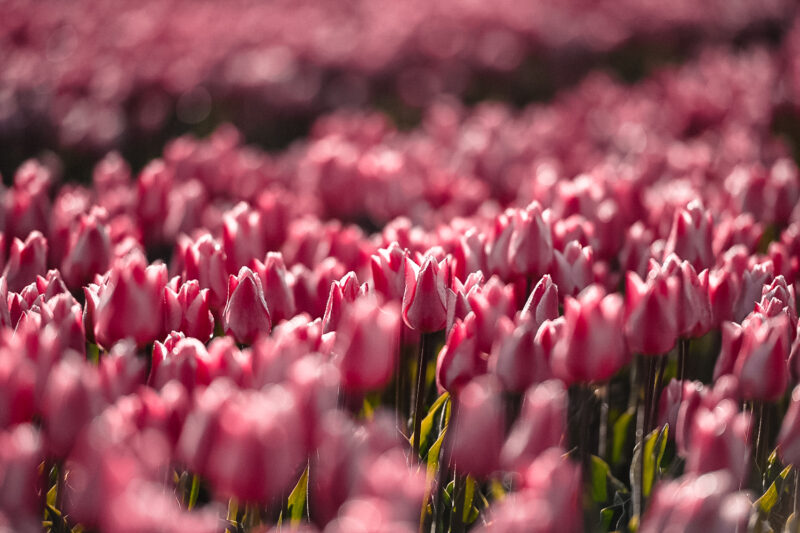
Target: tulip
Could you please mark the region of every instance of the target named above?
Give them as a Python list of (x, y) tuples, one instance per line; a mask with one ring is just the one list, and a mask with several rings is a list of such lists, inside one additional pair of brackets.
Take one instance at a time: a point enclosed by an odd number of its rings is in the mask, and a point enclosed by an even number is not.
[(626, 276), (625, 313), (625, 333), (628, 344), (632, 352), (655, 355), (667, 353), (674, 346), (678, 336), (678, 288), (676, 280), (665, 275), (656, 267), (650, 271), (645, 282), (637, 274), (629, 272)]
[(198, 280), (191, 280), (182, 284), (178, 290), (168, 285), (164, 289), (164, 330), (169, 331), (182, 331), (186, 336), (194, 337), (204, 342), (212, 336), (214, 329), (214, 320), (210, 309), (208, 289), (201, 289)]
[(359, 291), (359, 287), (358, 280), (354, 272), (350, 272), (341, 279), (331, 284), (328, 300), (323, 318), (323, 332), (326, 333), (336, 330), (344, 307), (352, 303), (358, 295)]
[(94, 319), (94, 335), (98, 344), (106, 348), (125, 338), (130, 338), (140, 346), (150, 343), (160, 335), (163, 327), (163, 300), (167, 274), (165, 265), (155, 265), (147, 266), (136, 260), (131, 260), (113, 267), (106, 284), (101, 288), (98, 300), (94, 305), (93, 315)]
[(793, 391), (788, 409), (782, 423), (778, 437), (778, 450), (780, 458), (783, 464), (800, 465), (800, 386), (797, 386)]
[(486, 360), (479, 350), (477, 343), (477, 335), (474, 314), (470, 313), (464, 321), (456, 322), (447, 338), (445, 345), (439, 354), (437, 360), (436, 374), (437, 384), (440, 389), (455, 393), (475, 377), (484, 374), (488, 368)]
[(43, 460), (44, 454), (42, 439), (37, 429), (30, 424), (21, 424), (8, 431), (0, 432), (0, 471), (4, 472), (0, 480), (0, 510), (9, 512), (13, 518), (21, 518), (21, 515), (35, 515), (40, 508), (40, 500), (39, 493), (42, 489), (39, 467)]
[(639, 530), (643, 533), (657, 533), (665, 531), (680, 531), (688, 533), (724, 533), (738, 531), (746, 531), (752, 504), (746, 492), (736, 491), (738, 485), (734, 476), (725, 471), (718, 471), (700, 475), (688, 474), (677, 479), (663, 482), (657, 485)]
[[(506, 391), (514, 393), (522, 393), (531, 385), (544, 381), (552, 376), (549, 359), (550, 353), (539, 343), (535, 342), (536, 331), (533, 323), (525, 322), (515, 327), (511, 321), (502, 317), (509, 322), (498, 323), (496, 330), (498, 334), (489, 362), (489, 367), (494, 375), (497, 376)], [(501, 327), (500, 323), (509, 323), (509, 328)]]
[(267, 251), (265, 239), (264, 225), (260, 213), (248, 206), (245, 202), (241, 202), (223, 215), (223, 226), (222, 239), (226, 260), (226, 266), (229, 273), (233, 273), (242, 267), (248, 265), (253, 258), (263, 257)]
[(390, 305), (380, 306), (369, 298), (361, 298), (353, 303), (343, 316), (337, 334), (334, 350), (335, 358), (341, 377), (343, 388), (352, 391), (365, 391), (381, 389), (388, 384), (393, 375), (398, 351), (400, 324), (399, 306)]
[(521, 320), (532, 320), (535, 325), (534, 329), (537, 329), (546, 320), (551, 320), (557, 318), (559, 314), (558, 307), (558, 287), (554, 284), (550, 275), (545, 274), (536, 285), (527, 300), (521, 312), (520, 317)]
[(739, 485), (745, 481), (749, 468), (751, 424), (750, 416), (744, 413), (739, 413), (735, 402), (731, 400), (724, 400), (711, 409), (701, 406), (693, 418), (690, 443), (686, 461), (686, 473), (698, 475), (722, 470), (729, 471)]
[(82, 215), (79, 220), (78, 227), (73, 230), (70, 235), (68, 250), (61, 264), (63, 274), (66, 282), (70, 287), (78, 288), (90, 282), (96, 274), (104, 274), (108, 269), (111, 262), (111, 241), (106, 226), (100, 221), (105, 212), (93, 212), (88, 215)]
[(538, 202), (534, 202), (525, 209), (517, 211), (512, 221), (513, 230), (508, 247), (508, 261), (514, 273), (529, 278), (540, 276), (546, 272), (553, 258), (553, 245), (551, 231), (548, 225), (542, 217), (542, 209)]
[(282, 320), (287, 320), (294, 316), (296, 310), (294, 296), (289, 287), (287, 279), (288, 274), (282, 256), (279, 252), (267, 252), (265, 264), (256, 259), (253, 262), (253, 269), (258, 275), (261, 281), (264, 292), (264, 296), (271, 315), (272, 321), (277, 323)]
[(501, 451), (501, 462), (505, 469), (522, 473), (541, 453), (550, 448), (559, 446), (565, 434), (567, 417), (567, 392), (562, 382), (555, 380), (550, 380), (531, 387), (525, 394), (521, 413), (514, 425)]
[(665, 256), (675, 253), (682, 259), (690, 262), (695, 269), (700, 270), (714, 266), (714, 256), (712, 247), (714, 229), (712, 215), (699, 201), (692, 201), (686, 207), (676, 211), (670, 233), (667, 239), (664, 251)]
[(566, 297), (564, 305), (564, 324), (563, 329), (553, 349), (551, 363), (554, 374), (569, 384), (595, 381), (600, 382), (607, 380), (630, 360), (630, 355), (626, 347), (623, 332), (623, 305), (622, 298), (615, 294), (606, 295), (601, 287), (593, 285), (581, 292), (577, 298)]
[(788, 384), (789, 374), (787, 361), (790, 353), (789, 329), (788, 320), (785, 316), (764, 319), (755, 314), (743, 327), (742, 344), (734, 364), (733, 373), (739, 380), (742, 397), (749, 400), (776, 401), (782, 397)]
[(408, 327), (426, 333), (442, 330), (446, 324), (447, 314), (446, 301), (447, 303), (446, 288), (443, 269), (445, 265), (437, 263), (435, 259), (429, 255), (425, 259), (421, 267), (417, 267), (416, 263), (409, 261), (406, 271), (406, 285), (403, 297), (403, 318)]
[(253, 271), (246, 267), (242, 267), (237, 276), (230, 275), (229, 280), (227, 302), (223, 311), (222, 319), (225, 333), (232, 336), (239, 343), (251, 345), (258, 335), (269, 332), (271, 325), (271, 317), (264, 296), (260, 281)]
[(481, 479), (487, 477), (499, 467), (499, 457), (503, 443), (504, 427), (504, 412), (500, 394), (499, 384), (490, 376), (484, 376), (475, 379), (465, 385), (456, 398), (455, 414), (452, 423), (452, 432), (450, 457), (457, 470), (462, 473), (469, 474)]
[(581, 246), (578, 242), (573, 240), (566, 244), (563, 251), (555, 250), (553, 263), (551, 269), (554, 281), (564, 295), (574, 296), (593, 282), (593, 252), (591, 246)]
[(39, 231), (32, 231), (24, 242), (16, 238), (12, 241), (8, 260), (2, 274), (6, 278), (9, 291), (18, 292), (31, 282), (35, 281), (37, 275), (45, 276), (47, 264), (47, 241)]
[(370, 265), (374, 287), (377, 292), (390, 300), (402, 301), (405, 285), (405, 280), (407, 259), (407, 255), (397, 243), (393, 242), (386, 248), (382, 248), (370, 257)]
[(214, 314), (218, 316), (225, 304), (227, 295), (225, 257), (222, 247), (207, 233), (194, 241), (184, 237), (178, 239), (178, 252), (181, 257), (183, 266), (182, 279), (187, 280), (198, 280), (201, 289), (209, 289), (209, 304)]

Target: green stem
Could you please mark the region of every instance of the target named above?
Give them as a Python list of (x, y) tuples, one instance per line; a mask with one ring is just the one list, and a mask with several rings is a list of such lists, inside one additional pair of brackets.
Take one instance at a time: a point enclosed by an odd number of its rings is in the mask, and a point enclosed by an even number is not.
[(428, 351), (428, 344), (430, 344), (429, 334), (423, 333), (421, 336), (418, 361), (417, 376), (415, 398), (414, 421), (413, 443), (412, 443), (415, 460), (419, 458), (421, 425), (423, 415), (425, 391), (425, 384), (429, 356)]

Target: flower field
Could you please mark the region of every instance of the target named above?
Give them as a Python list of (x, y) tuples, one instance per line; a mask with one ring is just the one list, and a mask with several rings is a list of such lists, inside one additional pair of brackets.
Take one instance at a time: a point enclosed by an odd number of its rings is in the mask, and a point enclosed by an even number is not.
[(0, 460), (0, 533), (298, 532), (303, 533), (800, 532), (800, 329), (796, 294), (800, 285), (800, 13), (789, 0), (699, 2), (395, 0), (332, 2), (12, 0), (0, 4), (0, 290)]

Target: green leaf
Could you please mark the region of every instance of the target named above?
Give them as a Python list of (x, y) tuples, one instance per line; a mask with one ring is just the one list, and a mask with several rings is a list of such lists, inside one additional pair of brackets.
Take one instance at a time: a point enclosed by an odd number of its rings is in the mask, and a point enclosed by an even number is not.
[(607, 507), (600, 510), (600, 525), (602, 530), (607, 532), (611, 530), (611, 524), (614, 514), (614, 507)]
[(472, 523), (469, 520), (473, 513), (473, 508), (475, 511), (475, 518), (477, 518), (477, 509), (474, 509), (473, 501), (476, 489), (476, 483), (474, 479), (468, 476), (465, 481), (465, 489), (464, 506), (462, 514), (462, 519), (465, 524)]
[(96, 364), (99, 362), (100, 354), (99, 346), (96, 344), (87, 342), (86, 349), (86, 356), (89, 361)]
[(754, 505), (762, 514), (767, 515), (778, 501), (779, 495), (775, 482), (773, 482), (764, 494), (754, 502)]
[(608, 497), (607, 484), (607, 479), (610, 474), (610, 469), (607, 463), (600, 458), (593, 455), (591, 458), (591, 492), (593, 501), (598, 503), (606, 501)]
[(306, 506), (307, 500), (307, 491), (309, 470), (307, 466), (296, 485), (288, 497), (287, 512), (291, 525), (296, 526), (302, 521)]
[(617, 464), (621, 459), (622, 455), (628, 436), (630, 423), (633, 419), (635, 412), (632, 408), (621, 414), (613, 424), (613, 436), (612, 445), (611, 464)]
[(200, 483), (198, 475), (192, 475), (192, 482), (189, 499), (187, 507), (190, 510), (196, 505), (199, 494)]
[[(449, 393), (445, 392), (435, 401), (422, 421), (420, 431), (420, 456), (425, 458), (425, 454), (431, 444), (433, 429), (435, 425), (436, 416), (449, 397)], [(410, 439), (413, 441), (413, 434)]]
[(668, 423), (660, 430), (654, 430), (647, 436), (644, 448), (643, 493), (645, 498), (649, 497), (660, 469), (661, 462), (663, 458), (666, 446), (668, 433)]

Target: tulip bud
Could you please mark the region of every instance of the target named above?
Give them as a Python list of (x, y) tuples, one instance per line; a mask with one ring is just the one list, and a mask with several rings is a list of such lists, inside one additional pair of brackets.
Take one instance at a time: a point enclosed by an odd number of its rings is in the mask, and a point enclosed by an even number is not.
[(714, 227), (711, 213), (698, 201), (692, 201), (685, 208), (676, 210), (671, 230), (664, 249), (665, 257), (675, 252), (681, 259), (689, 261), (698, 270), (709, 268), (714, 265), (714, 256), (712, 247)]
[(387, 299), (401, 301), (402, 299), (405, 287), (405, 276), (407, 260), (407, 255), (397, 243), (393, 242), (386, 248), (379, 249), (376, 253), (371, 256), (370, 262), (373, 284), (376, 291)]
[(474, 313), (470, 313), (464, 321), (458, 322), (452, 328), (445, 344), (438, 356), (436, 370), (437, 384), (440, 389), (456, 393), (467, 383), (475, 377), (486, 373), (487, 363), (478, 348)]
[(347, 310), (343, 316), (337, 333), (334, 351), (336, 355), (335, 360), (340, 372), (343, 387), (348, 390), (357, 391), (378, 390), (387, 385), (393, 376), (399, 346), (400, 316), (399, 307), (391, 304), (381, 306), (370, 298), (362, 298), (355, 301)]
[(567, 392), (562, 382), (554, 379), (533, 386), (526, 392), (520, 416), (515, 423), (502, 449), (501, 462), (504, 468), (511, 471), (521, 472), (543, 452), (549, 448), (559, 446), (566, 430), (567, 410)]
[(520, 314), (520, 320), (526, 321), (527, 320), (533, 321), (536, 330), (546, 320), (557, 318), (559, 314), (558, 307), (558, 288), (552, 281), (550, 275), (545, 274), (536, 285), (528, 298)]
[(248, 267), (242, 267), (237, 276), (230, 275), (229, 280), (227, 302), (223, 311), (223, 325), (226, 335), (231, 335), (239, 344), (252, 344), (259, 334), (268, 333), (271, 327), (271, 319), (259, 278)]
[(163, 295), (167, 280), (167, 274), (165, 265), (153, 265), (145, 267), (140, 261), (131, 260), (113, 268), (105, 285), (102, 290), (93, 313), (95, 322), (94, 332), (97, 343), (106, 348), (125, 338), (130, 338), (140, 346), (150, 343), (160, 335), (163, 327)]
[(511, 218), (514, 214), (514, 210), (508, 210), (500, 215), (495, 219), (493, 239), (486, 243), (486, 262), (487, 270), (490, 275), (496, 275), (500, 278), (505, 280), (510, 277), (509, 250), (512, 234), (514, 230), (514, 226), (511, 222)]
[(724, 400), (712, 409), (700, 407), (694, 417), (691, 433), (691, 444), (686, 461), (686, 473), (703, 474), (720, 470), (726, 470), (732, 474), (736, 482), (740, 484), (744, 482), (749, 469), (750, 447), (749, 439), (751, 423), (750, 416), (744, 413), (739, 413), (734, 400)]
[(513, 230), (508, 248), (508, 261), (512, 271), (516, 274), (530, 278), (542, 275), (546, 272), (553, 258), (553, 245), (551, 231), (549, 227), (542, 217), (542, 209), (538, 202), (534, 202), (525, 209), (516, 211), (512, 222)]
[(294, 297), (287, 281), (287, 272), (281, 252), (267, 252), (266, 262), (262, 263), (256, 258), (253, 262), (253, 269), (258, 275), (262, 283), (265, 299), (270, 312), (272, 321), (276, 323), (282, 320), (287, 320), (293, 317), (296, 311)]
[(68, 250), (61, 264), (65, 281), (70, 287), (77, 288), (89, 283), (96, 274), (104, 274), (108, 269), (111, 262), (111, 241), (105, 226), (99, 219), (104, 213), (93, 212), (88, 215), (81, 215), (77, 228), (73, 229), (70, 235)]
[(498, 320), (504, 316), (508, 318), (513, 317), (516, 309), (513, 285), (504, 285), (496, 277), (492, 277), (482, 288), (471, 293), (467, 299), (470, 307), (475, 316), (475, 324), (479, 350), (483, 352), (490, 352), (495, 337), (495, 327)]
[(445, 274), (439, 270), (445, 265), (439, 265), (432, 256), (427, 256), (421, 267), (417, 267), (416, 263), (409, 261), (406, 270), (406, 285), (403, 300), (403, 318), (407, 326), (423, 333), (439, 331), (445, 327), (447, 318)]
[(225, 255), (220, 245), (209, 235), (205, 234), (194, 242), (185, 237), (178, 240), (178, 252), (182, 259), (183, 266), (182, 279), (187, 280), (198, 280), (201, 289), (209, 289), (209, 304), (214, 314), (218, 317), (226, 302), (227, 293), (226, 278)]
[(252, 209), (245, 202), (241, 202), (223, 215), (223, 227), (222, 238), (228, 272), (232, 273), (249, 264), (253, 258), (263, 257), (267, 251), (266, 247), (264, 227), (260, 213)]
[(39, 466), (44, 458), (44, 452), (39, 432), (32, 425), (22, 424), (9, 431), (0, 433), (0, 471), (4, 472), (0, 480), (0, 510), (7, 511), (14, 514), (14, 518), (20, 518), (26, 514), (35, 515), (40, 509), (41, 476), (39, 472)]
[[(545, 351), (544, 347), (535, 341), (536, 332), (533, 323), (525, 322), (515, 327), (508, 318), (502, 317), (502, 321), (497, 323), (496, 330), (498, 334), (489, 362), (489, 367), (493, 374), (497, 376), (506, 391), (514, 393), (522, 393), (533, 384), (544, 381), (552, 376), (549, 361), (550, 353)], [(508, 324), (507, 329), (500, 324)]]
[(18, 292), (31, 282), (35, 281), (37, 275), (45, 276), (47, 266), (47, 241), (39, 231), (32, 231), (24, 242), (16, 238), (12, 242), (8, 260), (3, 271), (3, 276), (7, 279), (8, 291)]
[(591, 246), (582, 246), (576, 241), (571, 241), (566, 244), (563, 253), (555, 249), (554, 256), (554, 261), (551, 268), (553, 279), (564, 295), (574, 296), (593, 282), (593, 252)]
[(499, 387), (492, 377), (484, 376), (473, 380), (462, 389), (455, 400), (457, 404), (454, 419), (452, 423), (451, 458), (458, 471), (470, 474), (478, 478), (486, 478), (499, 467), (499, 457), (503, 442), (504, 428), (504, 414)]
[(721, 349), (715, 365), (713, 377), (715, 381), (722, 376), (733, 373), (735, 364), (741, 350), (743, 335), (743, 330), (741, 326), (733, 322), (722, 322)]
[(330, 292), (323, 319), (323, 332), (326, 333), (336, 330), (346, 302), (348, 304), (354, 302), (359, 293), (359, 287), (358, 280), (354, 272), (350, 272), (341, 279), (331, 284)]
[(200, 289), (198, 280), (191, 280), (182, 284), (178, 291), (168, 285), (165, 287), (164, 296), (165, 303), (164, 326), (165, 331), (181, 331), (189, 337), (193, 337), (205, 342), (212, 336), (214, 329), (214, 321), (209, 304), (209, 289)]
[(689, 261), (680, 262), (676, 255), (670, 255), (664, 262), (662, 270), (677, 281), (678, 287), (677, 292), (677, 324), (679, 337), (698, 337), (703, 335), (711, 329), (712, 311), (708, 293), (708, 271), (704, 270), (699, 277)]
[(742, 346), (736, 358), (733, 373), (739, 380), (742, 397), (749, 400), (776, 401), (782, 397), (787, 387), (789, 376), (787, 360), (789, 356), (790, 343), (789, 338), (789, 320), (784, 316), (764, 319), (756, 315), (749, 318), (743, 328)]
[(678, 334), (677, 306), (678, 288), (676, 280), (665, 275), (656, 267), (649, 273), (646, 281), (642, 281), (637, 274), (629, 272), (626, 276), (625, 313), (625, 332), (629, 347), (632, 352), (655, 355), (667, 353), (675, 344)]
[(569, 384), (607, 380), (630, 360), (630, 355), (626, 347), (623, 332), (623, 299), (617, 294), (606, 295), (603, 289), (596, 285), (592, 285), (579, 294), (577, 298), (566, 297), (564, 305), (564, 325), (559, 338), (553, 348), (551, 363), (554, 374)]

